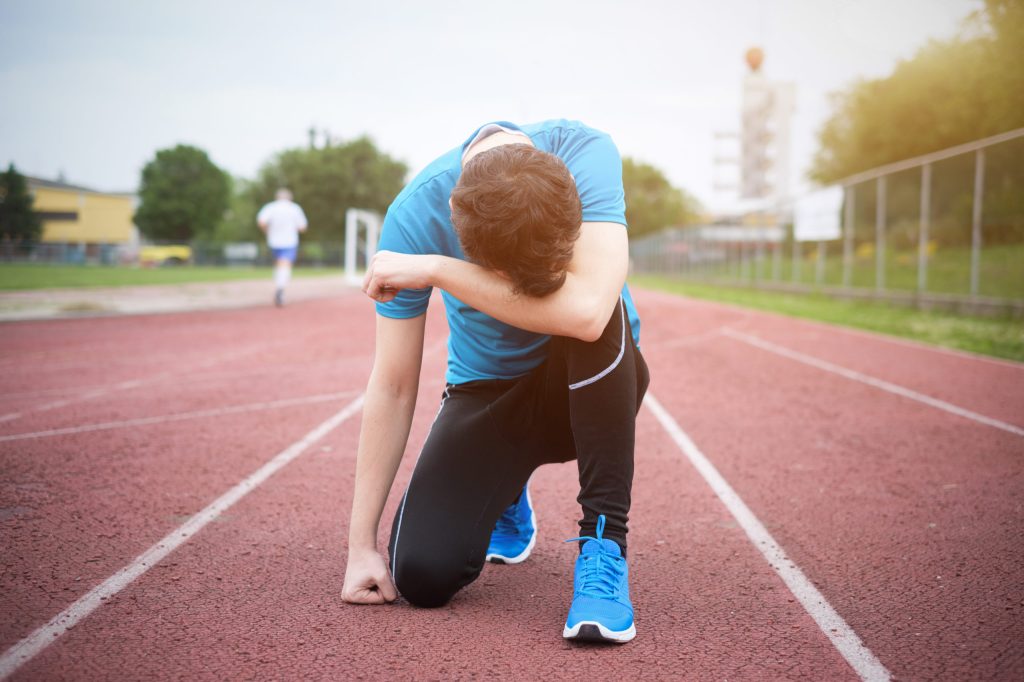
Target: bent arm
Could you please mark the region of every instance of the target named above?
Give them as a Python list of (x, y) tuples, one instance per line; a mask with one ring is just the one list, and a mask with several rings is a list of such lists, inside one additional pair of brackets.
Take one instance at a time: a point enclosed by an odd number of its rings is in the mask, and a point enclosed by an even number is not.
[(377, 532), (382, 511), (406, 446), (415, 407), (423, 349), (425, 315), (410, 319), (394, 319), (378, 316), (376, 332), (376, 354), (366, 393), (357, 453), (355, 485), (349, 531), (349, 550), (376, 550)]
[(468, 305), (512, 326), (539, 333), (572, 337), (587, 341), (599, 338), (625, 282), (628, 268), (628, 241), (625, 227), (619, 223), (582, 223), (563, 287), (545, 297), (535, 297), (514, 294), (511, 282), (499, 273), (462, 260), (441, 256), (410, 256), (385, 252), (378, 253), (364, 281), (364, 292), (379, 301), (390, 300), (398, 289), (434, 286), (441, 288)]

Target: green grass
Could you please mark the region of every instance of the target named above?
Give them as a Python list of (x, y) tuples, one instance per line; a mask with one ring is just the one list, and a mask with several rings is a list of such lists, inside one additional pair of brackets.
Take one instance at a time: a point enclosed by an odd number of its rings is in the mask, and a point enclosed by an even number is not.
[[(186, 266), (155, 268), (143, 268), (126, 266), (50, 265), (44, 264), (0, 264), (0, 291), (59, 288), (102, 287), (219, 282), (270, 278), (273, 270), (269, 267), (216, 267)], [(341, 274), (340, 268), (295, 268), (295, 276), (309, 276)]]
[(631, 285), (687, 296), (726, 303), (882, 333), (937, 345), (1024, 362), (1024, 323), (1021, 319), (977, 317), (930, 311), (921, 311), (878, 302), (836, 300), (819, 294), (787, 294), (743, 288), (723, 287), (663, 276), (641, 275), (629, 278)]
[[(1016, 299), (1024, 298), (1024, 244), (987, 246), (981, 251), (979, 273), (979, 294), (983, 296)], [(970, 249), (966, 247), (936, 247), (929, 259), (926, 290), (931, 293), (956, 294), (970, 294)], [(886, 250), (885, 269), (886, 290), (914, 292), (917, 288), (917, 250), (897, 250), (890, 248)], [(791, 246), (784, 246), (779, 271), (779, 279), (784, 282), (793, 282), (814, 285), (817, 279), (817, 243), (804, 243), (800, 267), (794, 272)], [(854, 287), (872, 289), (876, 286), (876, 264), (873, 244), (860, 244), (852, 264), (851, 283)], [(822, 285), (830, 286), (842, 286), (843, 270), (842, 242), (836, 241), (827, 243)], [(740, 274), (738, 263), (707, 270), (709, 276), (738, 278)], [(758, 272), (759, 278), (770, 279), (774, 276), (772, 255), (766, 250)], [(751, 262), (747, 276), (753, 278), (755, 265)]]

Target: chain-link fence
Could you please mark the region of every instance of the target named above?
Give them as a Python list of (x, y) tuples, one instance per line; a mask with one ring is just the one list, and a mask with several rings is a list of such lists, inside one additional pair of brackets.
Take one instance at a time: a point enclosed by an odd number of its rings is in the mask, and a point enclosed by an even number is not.
[[(817, 242), (795, 241), (792, 224), (783, 218), (777, 226), (721, 225), (679, 228), (634, 241), (631, 245), (634, 272), (668, 274), (717, 282), (802, 291), (820, 291), (841, 296), (879, 298), (926, 307), (946, 307), (967, 310), (1024, 310), (1024, 128), (1005, 134), (858, 174), (839, 183), (844, 189), (841, 238)], [(746, 222), (756, 222), (756, 216), (748, 216)]]

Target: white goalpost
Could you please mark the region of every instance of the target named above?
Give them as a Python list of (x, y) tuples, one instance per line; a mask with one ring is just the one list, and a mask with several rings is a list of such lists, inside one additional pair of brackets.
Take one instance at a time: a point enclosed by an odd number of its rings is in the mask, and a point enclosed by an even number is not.
[[(358, 286), (362, 280), (362, 273), (375, 253), (381, 225), (381, 218), (377, 213), (361, 209), (351, 208), (346, 211), (345, 230), (345, 278), (347, 283)], [(364, 255), (363, 259), (358, 258), (360, 249)], [(360, 235), (363, 239), (360, 243)]]

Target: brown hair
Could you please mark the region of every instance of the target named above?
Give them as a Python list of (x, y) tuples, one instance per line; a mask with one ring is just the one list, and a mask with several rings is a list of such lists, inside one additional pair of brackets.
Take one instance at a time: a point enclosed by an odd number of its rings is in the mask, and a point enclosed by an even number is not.
[(565, 165), (558, 157), (524, 144), (505, 144), (480, 153), (467, 163), (452, 194), (452, 220), (464, 252), (472, 260), (485, 267), (501, 271), (512, 280), (515, 293), (541, 297), (556, 291), (564, 282), (582, 220), (581, 204), (574, 180)]

